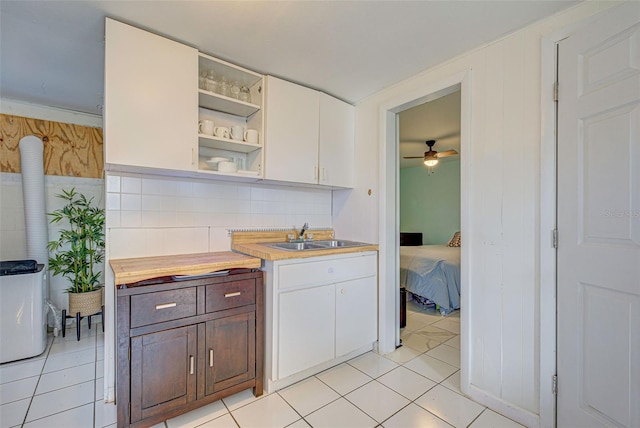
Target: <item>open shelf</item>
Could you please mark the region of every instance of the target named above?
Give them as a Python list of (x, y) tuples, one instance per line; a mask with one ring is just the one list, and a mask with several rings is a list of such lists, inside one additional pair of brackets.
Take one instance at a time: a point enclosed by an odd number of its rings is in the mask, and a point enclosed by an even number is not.
[(199, 146), (207, 147), (213, 149), (225, 150), (243, 153), (250, 153), (254, 151), (262, 149), (262, 145), (229, 139), (216, 137), (204, 134), (198, 134), (199, 142)]
[(252, 103), (248, 103), (212, 92), (200, 89), (198, 90), (199, 106), (204, 108), (243, 117), (248, 117), (260, 110), (260, 106)]

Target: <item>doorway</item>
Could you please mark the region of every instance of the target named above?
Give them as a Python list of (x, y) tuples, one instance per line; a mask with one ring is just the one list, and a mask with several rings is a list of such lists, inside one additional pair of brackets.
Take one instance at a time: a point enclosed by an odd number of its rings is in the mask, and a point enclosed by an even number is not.
[[(379, 302), (379, 351), (384, 354), (393, 351), (400, 341), (399, 315), (400, 308), (399, 287), (399, 235), (400, 231), (399, 202), (399, 137), (398, 114), (411, 108), (459, 91), (461, 95), (461, 117), (460, 146), (462, 155), (460, 161), (460, 206), (461, 210), (460, 229), (464, 236), (469, 229), (468, 177), (470, 172), (470, 165), (464, 153), (468, 153), (470, 142), (470, 71), (466, 71), (444, 79), (439, 82), (390, 101), (381, 107), (381, 149), (380, 168), (381, 174), (380, 193), (381, 203), (379, 236), (380, 250), (380, 284), (387, 284), (380, 289)], [(468, 395), (469, 348), (468, 327), (469, 317), (462, 311), (460, 333), (461, 390)], [(469, 246), (461, 246), (461, 269), (460, 273), (461, 291), (461, 307), (468, 306), (469, 296), (464, 292), (469, 282), (469, 271), (467, 263)]]

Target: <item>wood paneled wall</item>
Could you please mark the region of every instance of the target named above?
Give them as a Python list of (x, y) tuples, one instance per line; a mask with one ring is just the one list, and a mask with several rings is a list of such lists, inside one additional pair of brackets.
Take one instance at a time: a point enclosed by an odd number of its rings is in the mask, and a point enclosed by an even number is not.
[(0, 114), (0, 172), (21, 173), (19, 142), (25, 136), (34, 135), (42, 139), (44, 143), (44, 170), (46, 175), (71, 176), (89, 178), (102, 178), (104, 165), (103, 156), (103, 129), (10, 115)]

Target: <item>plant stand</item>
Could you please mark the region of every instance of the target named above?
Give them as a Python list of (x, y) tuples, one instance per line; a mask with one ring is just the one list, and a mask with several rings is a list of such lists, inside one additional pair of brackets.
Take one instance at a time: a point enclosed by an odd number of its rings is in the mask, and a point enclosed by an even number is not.
[[(81, 320), (85, 316), (81, 316), (79, 311), (74, 315), (67, 315), (66, 309), (62, 309), (62, 334), (64, 338), (66, 335), (66, 320), (70, 318), (75, 318), (76, 322), (76, 329), (77, 339), (79, 342), (81, 335), (81, 328), (80, 324)], [(87, 316), (89, 329), (91, 329), (91, 317), (93, 316), (100, 315), (102, 324), (102, 332), (104, 332), (104, 305), (102, 305), (101, 310), (93, 314)]]

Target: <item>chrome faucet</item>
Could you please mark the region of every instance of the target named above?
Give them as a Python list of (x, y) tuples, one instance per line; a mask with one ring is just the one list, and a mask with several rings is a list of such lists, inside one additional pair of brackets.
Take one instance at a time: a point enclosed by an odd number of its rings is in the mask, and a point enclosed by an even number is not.
[(305, 231), (309, 228), (309, 226), (307, 222), (305, 222), (299, 234), (299, 238), (300, 240), (304, 240), (304, 235)]

